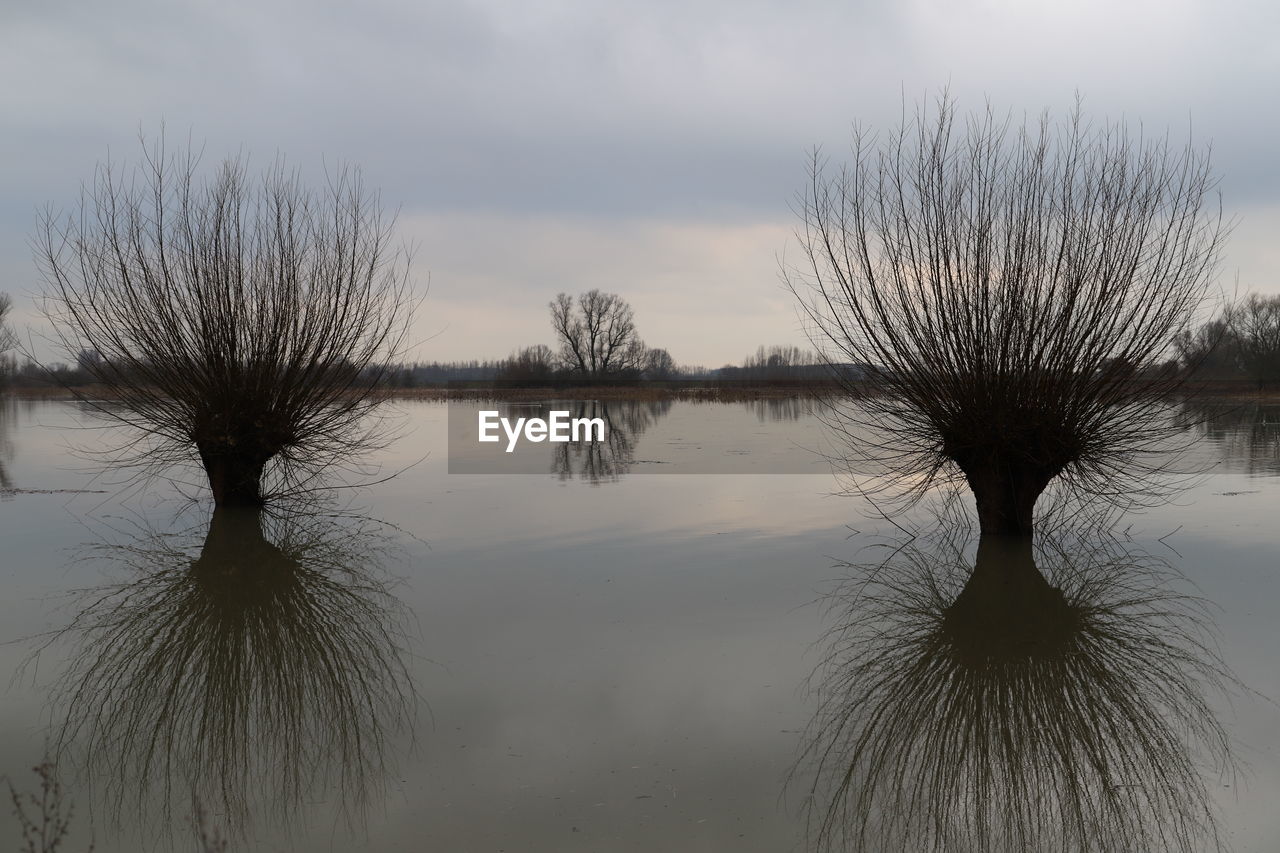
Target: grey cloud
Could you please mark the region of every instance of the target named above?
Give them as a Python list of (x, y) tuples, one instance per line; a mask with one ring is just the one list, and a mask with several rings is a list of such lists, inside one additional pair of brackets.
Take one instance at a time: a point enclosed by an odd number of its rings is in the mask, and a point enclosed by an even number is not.
[[(164, 121), (171, 141), (191, 137), (215, 159), (244, 149), (260, 162), (282, 152), (306, 171), (341, 160), (359, 164), (387, 202), (413, 214), (617, 222), (793, 224), (789, 204), (803, 183), (806, 153), (817, 144), (839, 161), (855, 120), (880, 129), (896, 123), (903, 109), (949, 85), (963, 108), (980, 108), (984, 98), (1018, 116), (1068, 108), (1079, 89), (1092, 116), (1123, 117), (1148, 129), (1213, 142), (1226, 211), (1280, 211), (1280, 170), (1275, 167), (1280, 117), (1271, 106), (1280, 85), (1280, 11), (1264, 2), (1130, 4), (1085, 0), (1069, 5), (933, 0), (783, 3), (746, 0), (587, 2), (317, 2), (179, 4), (142, 0), (97, 4), (57, 0), (8, 6), (0, 14), (0, 74), (14, 83), (0, 91), (7, 132), (1, 135), (0, 270), (30, 267), (24, 241), (42, 204), (67, 205), (104, 156), (135, 159), (138, 131), (153, 135)], [(742, 301), (773, 312), (776, 293), (763, 287)], [(744, 341), (726, 345), (725, 356), (737, 358)], [(1263, 257), (1258, 247), (1240, 245), (1241, 256)], [(776, 267), (758, 276), (773, 288)], [(579, 285), (566, 269), (565, 287)]]
[[(303, 161), (323, 154), (360, 161), (395, 195), (414, 207), (636, 214), (697, 213), (744, 207), (758, 212), (784, 207), (802, 172), (804, 150), (815, 143), (842, 146), (854, 118), (879, 126), (895, 121), (903, 91), (910, 102), (948, 82), (973, 106), (985, 91), (1014, 110), (1064, 105), (1077, 85), (1100, 107), (1139, 116), (1154, 126), (1183, 123), (1190, 109), (1220, 150), (1231, 191), (1273, 193), (1276, 181), (1264, 155), (1277, 132), (1270, 112), (1251, 102), (1231, 55), (1263, 55), (1267, 36), (1248, 20), (1222, 13), (1200, 42), (1187, 27), (1207, 19), (1199, 14), (1150, 43), (1100, 36), (1093, 45), (1056, 42), (1048, 32), (1029, 32), (1022, 44), (1006, 29), (1018, 20), (978, 3), (951, 17), (967, 29), (939, 34), (941, 6), (885, 4), (676, 2), (607, 4), (415, 3), (178, 6), (137, 0), (120, 4), (27, 6), (12, 17), (8, 65), (57, 69), (34, 75), (7, 111), (19, 134), (10, 155), (35, 158), (33, 173), (49, 178), (54, 153), (79, 166), (113, 148), (125, 151), (140, 124), (154, 127), (162, 117), (220, 152), (244, 145), (260, 155), (280, 149)], [(1255, 86), (1277, 75), (1275, 67), (1251, 69)], [(1132, 57), (1116, 56), (1117, 44), (1130, 47)]]

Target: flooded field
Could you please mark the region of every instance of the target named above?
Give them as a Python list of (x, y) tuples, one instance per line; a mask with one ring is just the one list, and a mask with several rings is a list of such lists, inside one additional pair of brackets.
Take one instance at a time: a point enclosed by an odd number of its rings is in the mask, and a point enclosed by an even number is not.
[[(111, 445), (72, 402), (6, 400), (0, 410), (0, 541), (4, 544), (0, 663), (10, 679), (0, 707), (0, 769), (19, 792), (39, 785), (29, 768), (51, 757), (74, 810), (64, 852), (192, 849), (196, 813), (236, 851), (656, 851), (1200, 849), (1274, 850), (1280, 834), (1280, 664), (1280, 527), (1280, 409), (1183, 410), (1197, 477), (1170, 502), (1100, 527), (1083, 514), (1066, 518), (1023, 554), (992, 551), (955, 515), (922, 508), (890, 525), (859, 498), (838, 495), (830, 436), (805, 403), (609, 403), (610, 440), (597, 446), (527, 445), (496, 474), (463, 438), (478, 406), (399, 402), (401, 437), (351, 476), (381, 483), (260, 515), (213, 510), (192, 470), (140, 483), (79, 452)], [(10, 813), (0, 820), (0, 843), (17, 848), (22, 828)], [(1014, 589), (989, 578), (1027, 578)]]

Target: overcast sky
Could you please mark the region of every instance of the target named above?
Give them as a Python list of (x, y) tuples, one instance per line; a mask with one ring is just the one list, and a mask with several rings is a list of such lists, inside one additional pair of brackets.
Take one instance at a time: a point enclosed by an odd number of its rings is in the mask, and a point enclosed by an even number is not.
[(502, 357), (517, 345), (552, 342), (545, 305), (557, 292), (600, 288), (630, 299), (642, 337), (687, 364), (734, 364), (759, 344), (804, 343), (790, 295), (779, 284), (779, 256), (795, 248), (792, 203), (804, 180), (806, 153), (819, 144), (835, 158), (845, 153), (853, 121), (886, 129), (912, 104), (948, 85), (964, 110), (987, 100), (1018, 115), (1069, 108), (1078, 89), (1092, 117), (1124, 118), (1212, 144), (1226, 213), (1238, 220), (1223, 261), (1221, 284), (1280, 292), (1280, 4), (1269, 2), (966, 2), (756, 2), (752, 0), (559, 2), (237, 2), (0, 0), (0, 163), (0, 287), (18, 297), (18, 326), (32, 322), (31, 299), (41, 288), (27, 245), (39, 208), (68, 206), (99, 160), (135, 158), (139, 130), (204, 143), (207, 161), (244, 150), (262, 164), (279, 152), (304, 170), (343, 160), (357, 165), (399, 215), (399, 235), (417, 246), (413, 275), (428, 292), (418, 325), (420, 361)]

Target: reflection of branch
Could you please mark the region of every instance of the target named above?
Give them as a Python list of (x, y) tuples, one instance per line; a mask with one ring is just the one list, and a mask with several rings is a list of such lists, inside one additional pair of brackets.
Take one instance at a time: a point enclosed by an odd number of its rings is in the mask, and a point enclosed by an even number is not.
[(582, 479), (594, 484), (607, 481), (614, 481), (629, 470), (634, 458), (634, 449), (640, 435), (659, 419), (668, 413), (672, 404), (671, 400), (648, 401), (576, 401), (571, 403), (571, 418), (600, 418), (605, 422), (604, 442), (584, 441), (557, 443), (552, 445), (552, 470), (561, 480)]
[(1263, 404), (1256, 402), (1233, 403), (1187, 398), (1178, 414), (1179, 422), (1204, 436), (1226, 460), (1241, 463), (1246, 473), (1274, 473), (1280, 466), (1280, 406)]
[(225, 816), (230, 825), (247, 829), (256, 806), (285, 822), (308, 798), (336, 788), (349, 818), (357, 816), (386, 782), (390, 736), (413, 729), (415, 695), (398, 641), (398, 606), (373, 568), (387, 546), (371, 526), (298, 516), (268, 517), (252, 511), (216, 510), (200, 548), (193, 533), (150, 534), (127, 544), (103, 544), (93, 549), (122, 564), (133, 575), (127, 582), (85, 592), (83, 609), (64, 633), (80, 641), (59, 688), (63, 721), (56, 746), (79, 753), (88, 773), (105, 781), (106, 802), (119, 820), (128, 807), (142, 815), (154, 796), (166, 821), (197, 799)]
[(9, 437), (10, 426), (14, 418), (14, 400), (7, 394), (0, 390), (0, 497), (11, 494), (13, 489), (13, 484), (8, 471), (8, 467), (13, 455), (13, 447)]
[(1227, 738), (1208, 700), (1234, 683), (1205, 636), (1210, 627), (1202, 601), (1170, 591), (1177, 572), (1151, 555), (1124, 550), (1116, 540), (1090, 543), (1061, 537), (1033, 553), (1029, 540), (1017, 545), (987, 537), (979, 543), (976, 567), (969, 570), (959, 539), (945, 536), (940, 542), (901, 545), (879, 566), (857, 566), (830, 602), (839, 624), (828, 633), (828, 653), (816, 674), (821, 708), (808, 730), (801, 766), (816, 773), (806, 795), (811, 827), (818, 847), (843, 850), (1104, 851), (1221, 849), (1222, 844), (1197, 757), (1210, 757), (1219, 768), (1231, 768)]
[(766, 397), (757, 399), (743, 401), (744, 407), (755, 414), (759, 422), (763, 423), (767, 421), (796, 421), (810, 413), (813, 406), (813, 400), (799, 397)]

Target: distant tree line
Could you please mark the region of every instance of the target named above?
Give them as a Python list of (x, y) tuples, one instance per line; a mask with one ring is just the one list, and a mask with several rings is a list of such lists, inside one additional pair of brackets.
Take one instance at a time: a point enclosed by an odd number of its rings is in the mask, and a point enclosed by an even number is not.
[[(365, 376), (366, 382), (389, 388), (410, 389), (474, 382), (481, 383), (498, 382), (521, 386), (574, 384), (585, 381), (559, 363), (554, 352), (545, 345), (535, 345), (516, 350), (506, 359), (472, 360), (449, 362), (408, 362), (391, 364), (377, 376)], [(718, 381), (767, 383), (824, 380), (829, 374), (828, 366), (816, 363), (759, 366), (750, 364), (754, 357), (748, 357), (742, 366), (728, 365), (718, 368), (677, 364), (665, 349), (657, 349), (650, 364), (636, 371), (623, 372), (599, 381), (603, 383)], [(85, 352), (72, 364), (55, 362), (42, 364), (29, 360), (19, 363), (10, 359), (2, 376), (15, 387), (81, 387), (95, 383), (94, 373), (84, 365), (101, 360), (95, 352)], [(846, 369), (859, 370), (850, 364)]]
[(519, 348), (503, 361), (474, 363), (474, 370), (456, 370), (457, 365), (434, 365), (394, 371), (392, 375), (420, 383), (481, 380), (513, 385), (608, 384), (728, 379), (739, 380), (772, 380), (816, 377), (822, 370), (813, 354), (785, 346), (761, 347), (755, 356), (749, 356), (740, 368), (732, 365), (713, 371), (701, 366), (679, 365), (667, 349), (647, 346), (638, 332), (632, 307), (621, 296), (593, 289), (575, 297), (563, 292), (548, 304), (555, 345), (535, 344)]
[(1263, 387), (1280, 382), (1280, 295), (1264, 296), (1251, 293), (1245, 298), (1227, 306), (1215, 317), (1193, 330), (1185, 330), (1175, 337), (1173, 343), (1180, 366), (1196, 378), (1216, 380), (1249, 380)]
[[(556, 345), (536, 344), (517, 349), (506, 358), (449, 362), (396, 362), (371, 369), (350, 365), (362, 387), (407, 388), (440, 386), (452, 383), (491, 382), (520, 386), (689, 381), (780, 383), (823, 381), (831, 376), (831, 370), (816, 353), (789, 345), (761, 346), (738, 365), (727, 364), (719, 368), (678, 364), (666, 348), (647, 346), (638, 333), (632, 307), (619, 295), (592, 290), (574, 297), (561, 292), (548, 306)], [(7, 295), (0, 293), (0, 382), (20, 387), (57, 386), (75, 388), (93, 384), (106, 372), (121, 375), (146, 372), (144, 361), (117, 365), (94, 349), (82, 349), (71, 364), (60, 362), (41, 364), (29, 359), (20, 364), (10, 353), (18, 341), (4, 322), (12, 304)], [(868, 372), (864, 366), (844, 365), (841, 372), (858, 378)]]
[[(603, 383), (654, 381), (722, 381), (764, 383), (811, 382), (836, 377), (856, 380), (871, 377), (875, 368), (866, 364), (826, 364), (818, 354), (792, 345), (762, 345), (738, 365), (728, 364), (718, 368), (678, 364), (666, 349), (645, 347), (634, 333), (634, 321), (630, 321), (630, 339), (621, 358), (600, 353), (576, 340), (601, 322), (571, 316), (565, 327), (569, 339), (555, 327), (562, 346), (557, 350), (543, 343), (519, 348), (504, 359), (394, 363), (365, 381), (391, 388), (431, 387), (460, 382), (502, 382), (516, 385), (561, 384), (584, 381)], [(1193, 330), (1184, 330), (1172, 340), (1172, 358), (1143, 365), (1115, 366), (1139, 379), (1178, 370), (1199, 379), (1249, 381), (1264, 387), (1280, 383), (1280, 295), (1251, 294), (1223, 308), (1219, 314)], [(39, 364), (29, 359), (19, 362), (12, 354), (18, 340), (6, 320), (12, 305), (10, 297), (0, 292), (0, 383), (17, 387), (64, 386), (76, 387), (91, 384), (103, 358), (94, 350), (80, 351), (74, 363)], [(631, 310), (619, 296), (592, 292), (585, 303), (596, 313), (627, 314)], [(564, 304), (559, 298), (552, 304), (554, 325)]]
[[(814, 382), (830, 378), (832, 370), (814, 352), (789, 345), (761, 346), (738, 365), (727, 364), (719, 368), (678, 364), (666, 348), (646, 347), (636, 334), (629, 307), (619, 296), (591, 291), (576, 301), (558, 298), (551, 304), (553, 325), (560, 343), (559, 350), (542, 343), (519, 348), (505, 359), (392, 363), (375, 372), (363, 371), (364, 384), (404, 389), (474, 382), (495, 382), (520, 386), (555, 385), (582, 383), (609, 384), (640, 382), (707, 381), (766, 383)], [(8, 353), (17, 340), (2, 322), (10, 304), (0, 293), (0, 380), (18, 387), (80, 387), (92, 384), (104, 368), (104, 357), (95, 350), (81, 350), (73, 363), (37, 363), (29, 359), (20, 364)], [(865, 366), (842, 365), (836, 371), (857, 378), (870, 372)]]
[[(827, 364), (814, 352), (787, 345), (777, 345), (766, 347), (761, 345), (754, 354), (747, 356), (740, 366), (726, 365), (715, 371), (715, 378), (720, 380), (771, 384), (822, 381), (832, 377), (832, 366)], [(842, 369), (858, 369), (851, 365), (843, 365)]]

